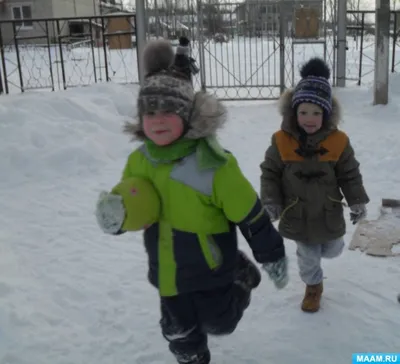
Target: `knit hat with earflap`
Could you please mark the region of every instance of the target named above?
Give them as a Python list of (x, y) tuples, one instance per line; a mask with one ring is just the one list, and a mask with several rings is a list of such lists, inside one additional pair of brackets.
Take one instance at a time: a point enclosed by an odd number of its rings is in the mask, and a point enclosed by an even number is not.
[(294, 93), (292, 99), (292, 106), (295, 111), (301, 103), (312, 103), (321, 107), (324, 112), (324, 120), (326, 120), (332, 115), (332, 90), (329, 82), (330, 74), (330, 70), (325, 61), (319, 58), (313, 58), (306, 63), (301, 69), (300, 74), (302, 78), (294, 89)]
[(145, 48), (143, 54), (143, 59), (145, 70), (145, 77), (144, 82), (139, 92), (137, 105), (140, 119), (144, 114), (158, 112), (171, 112), (180, 115), (187, 129), (190, 119), (193, 105), (195, 98), (195, 93), (190, 79), (185, 73), (177, 71), (173, 66), (175, 55), (171, 44), (166, 40), (155, 40), (148, 43)]

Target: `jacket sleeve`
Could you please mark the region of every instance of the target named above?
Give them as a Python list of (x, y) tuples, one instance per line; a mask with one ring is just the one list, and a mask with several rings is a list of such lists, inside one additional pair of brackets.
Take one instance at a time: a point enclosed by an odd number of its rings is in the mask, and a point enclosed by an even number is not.
[[(133, 152), (128, 158), (123, 169), (120, 181), (123, 181), (128, 178), (133, 177), (134, 173), (132, 170), (132, 165), (135, 165), (135, 152)], [(127, 232), (122, 229), (119, 230), (119, 231), (112, 235), (121, 235)]]
[(357, 204), (366, 204), (370, 201), (364, 187), (361, 173), (359, 167), (360, 165), (355, 156), (354, 150), (349, 139), (348, 143), (341, 155), (336, 165), (336, 174), (339, 187), (340, 187), (349, 206)]
[(214, 204), (223, 210), (227, 218), (238, 226), (249, 245), (252, 250), (255, 260), (260, 263), (272, 262), (282, 258), (285, 254), (285, 250), (282, 237), (272, 224), (267, 213), (266, 213), (256, 192), (250, 183), (243, 174), (235, 158), (229, 154), (227, 163), (217, 171), (214, 178), (213, 193), (212, 197)]
[(121, 181), (123, 181), (128, 178), (132, 177), (131, 166), (130, 160), (129, 157), (123, 169), (121, 177)]
[(261, 200), (263, 205), (270, 204), (279, 205), (283, 206), (283, 199), (281, 185), (282, 173), (284, 168), (284, 164), (281, 159), (279, 151), (276, 144), (274, 136), (272, 136), (271, 144), (266, 151), (265, 155), (264, 160), (260, 165), (261, 171)]

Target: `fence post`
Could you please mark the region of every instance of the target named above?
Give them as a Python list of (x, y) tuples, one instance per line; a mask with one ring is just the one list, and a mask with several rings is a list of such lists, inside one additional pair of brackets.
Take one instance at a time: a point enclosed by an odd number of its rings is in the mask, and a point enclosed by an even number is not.
[(204, 41), (205, 43), (203, 28), (203, 5), (202, 0), (197, 0), (197, 36), (199, 44), (199, 53), (200, 63), (199, 61), (200, 69), (200, 76), (201, 90), (205, 91), (206, 89), (206, 84), (205, 61), (205, 56)]
[(386, 105), (388, 102), (388, 98), (389, 66), (389, 39), (390, 31), (389, 33), (390, 25), (390, 0), (376, 0), (376, 8), (375, 15), (376, 19), (375, 40), (375, 57), (374, 80), (374, 96), (373, 105), (380, 104)]
[(136, 15), (135, 13), (136, 21), (136, 31), (135, 29), (136, 36), (137, 58), (138, 73), (139, 77), (139, 82), (141, 86), (143, 85), (144, 75), (144, 65), (142, 60), (143, 50), (146, 44), (146, 14), (144, 0), (136, 0)]
[[(280, 94), (282, 95), (286, 89), (285, 68), (285, 48), (286, 42), (285, 42), (287, 34), (285, 26), (287, 26), (287, 22), (285, 10), (285, 2), (281, 2), (278, 4), (279, 8), (279, 43), (280, 65)], [(292, 63), (294, 60), (292, 56)], [(294, 63), (292, 69), (292, 71), (294, 67)]]
[(393, 28), (393, 33), (392, 52), (392, 63), (391, 72), (394, 73), (395, 71), (395, 60), (396, 46), (398, 34), (397, 27), (398, 29), (397, 17), (398, 13), (397, 12), (393, 12), (394, 19)]
[(337, 49), (337, 62), (336, 83), (338, 87), (345, 87), (346, 81), (346, 45), (347, 11), (347, 2), (343, 0), (338, 0), (338, 12), (337, 35), (337, 40), (338, 44)]
[(1, 73), (1, 67), (0, 69), (0, 95), (4, 93), (2, 78)]

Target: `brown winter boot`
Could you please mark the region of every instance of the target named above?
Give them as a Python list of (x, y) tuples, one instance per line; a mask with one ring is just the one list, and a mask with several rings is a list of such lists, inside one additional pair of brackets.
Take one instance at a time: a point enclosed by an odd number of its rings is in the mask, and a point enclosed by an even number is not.
[(321, 281), (321, 283), (314, 285), (307, 285), (306, 288), (305, 295), (303, 299), (301, 309), (306, 312), (316, 312), (319, 310), (321, 297), (323, 290), (323, 284)]

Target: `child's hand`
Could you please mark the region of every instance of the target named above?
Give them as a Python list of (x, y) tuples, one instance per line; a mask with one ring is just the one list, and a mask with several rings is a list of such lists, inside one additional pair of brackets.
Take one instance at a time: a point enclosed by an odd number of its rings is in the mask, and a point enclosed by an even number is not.
[(285, 287), (287, 285), (289, 277), (288, 276), (288, 261), (286, 256), (284, 256), (284, 257), (275, 262), (264, 263), (262, 266), (269, 276), (269, 277), (274, 283), (277, 289), (281, 289)]
[(125, 217), (125, 209), (122, 201), (122, 197), (118, 195), (112, 194), (104, 191), (100, 193), (96, 208), (96, 215), (97, 221), (100, 227), (105, 233), (112, 234), (117, 234), (120, 230), (123, 224)]
[(268, 204), (264, 206), (264, 207), (269, 216), (271, 221), (273, 222), (279, 220), (280, 216), (282, 212), (282, 207), (279, 205)]
[(356, 204), (352, 206), (350, 206), (351, 213), (350, 211), (350, 219), (352, 222), (354, 226), (356, 224), (367, 216), (367, 212), (365, 204)]

